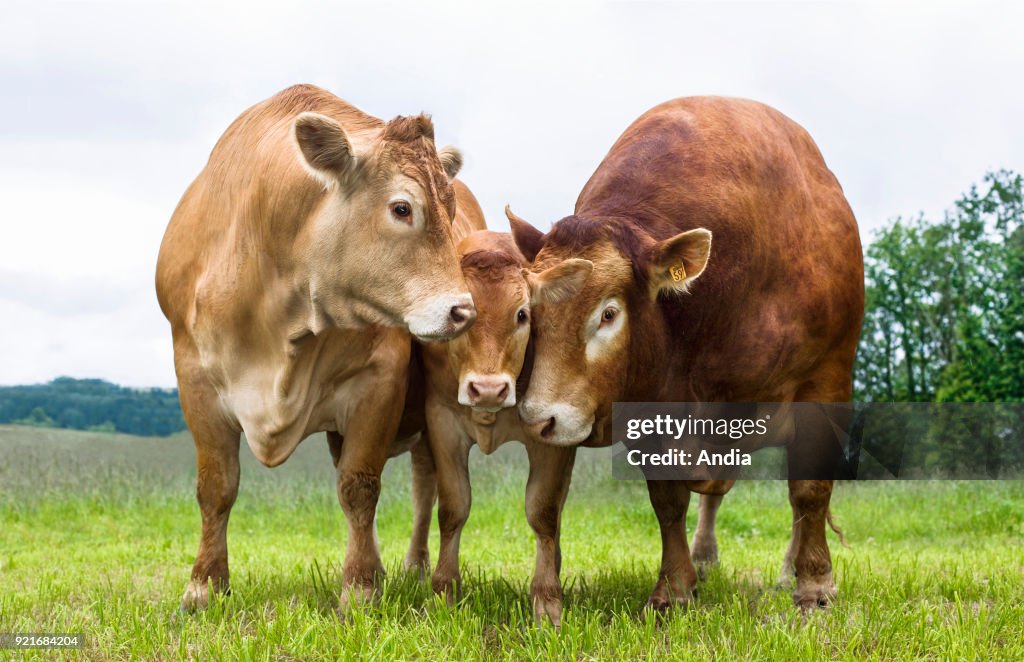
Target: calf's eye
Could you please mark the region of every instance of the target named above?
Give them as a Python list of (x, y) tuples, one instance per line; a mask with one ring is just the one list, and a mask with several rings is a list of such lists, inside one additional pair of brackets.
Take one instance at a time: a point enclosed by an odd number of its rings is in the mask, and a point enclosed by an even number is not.
[(518, 324), (525, 324), (528, 320), (528, 314), (525, 309), (519, 309), (517, 313), (516, 319)]
[(614, 321), (618, 313), (618, 310), (612, 307), (607, 307), (603, 312), (601, 318), (601, 326), (607, 325)]

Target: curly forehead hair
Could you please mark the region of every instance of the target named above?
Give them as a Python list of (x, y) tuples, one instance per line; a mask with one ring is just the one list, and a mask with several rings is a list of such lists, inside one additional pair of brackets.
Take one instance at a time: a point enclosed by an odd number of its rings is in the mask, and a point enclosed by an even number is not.
[(399, 116), (386, 123), (382, 140), (398, 142), (410, 142), (420, 138), (424, 138), (434, 141), (434, 128), (430, 116), (422, 113), (416, 116)]
[(380, 153), (388, 155), (390, 159), (401, 164), (402, 170), (409, 176), (421, 182), (427, 191), (435, 195), (450, 214), (454, 214), (454, 190), (442, 168), (434, 144), (434, 128), (430, 115), (421, 114), (414, 116), (398, 116), (386, 123), (381, 136)]

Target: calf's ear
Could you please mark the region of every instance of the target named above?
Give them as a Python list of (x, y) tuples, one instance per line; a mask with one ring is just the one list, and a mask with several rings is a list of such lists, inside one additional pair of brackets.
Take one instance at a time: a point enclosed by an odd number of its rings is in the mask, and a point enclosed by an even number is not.
[(304, 164), (311, 173), (328, 185), (350, 173), (355, 165), (355, 159), (349, 139), (340, 124), (332, 118), (313, 112), (303, 112), (294, 121), (294, 138)]
[(512, 212), (508, 203), (505, 208), (505, 213), (510, 223), (511, 233), (516, 244), (527, 261), (532, 262), (543, 246), (544, 240), (544, 234), (529, 223)]
[(531, 304), (548, 303), (556, 303), (567, 299), (575, 295), (583, 285), (593, 269), (593, 263), (588, 260), (572, 258), (564, 261), (539, 273), (535, 273), (523, 268), (523, 274), (530, 288)]
[(698, 228), (677, 235), (657, 243), (649, 249), (647, 269), (651, 286), (651, 294), (656, 297), (660, 291), (686, 292), (693, 281), (700, 276), (706, 266), (710, 252), (712, 233), (704, 228)]

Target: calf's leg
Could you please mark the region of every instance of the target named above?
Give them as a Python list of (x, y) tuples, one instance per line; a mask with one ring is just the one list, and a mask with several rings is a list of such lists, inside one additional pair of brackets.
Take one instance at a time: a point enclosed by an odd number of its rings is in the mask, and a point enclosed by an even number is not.
[(459, 548), (462, 529), (469, 517), (471, 502), (471, 489), (468, 464), (471, 441), (462, 434), (457, 423), (446, 409), (428, 404), (427, 412), (428, 428), (428, 438), (434, 462), (438, 500), (438, 518), (440, 537), (440, 547), (437, 565), (431, 580), (433, 591), (445, 596), (448, 604), (452, 604), (458, 599), (461, 588), (459, 561)]

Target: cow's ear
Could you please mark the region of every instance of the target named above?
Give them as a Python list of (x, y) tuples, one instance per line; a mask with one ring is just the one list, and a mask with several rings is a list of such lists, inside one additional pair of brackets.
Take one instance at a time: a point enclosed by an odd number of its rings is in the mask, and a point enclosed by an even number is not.
[(463, 156), (460, 150), (453, 146), (445, 146), (438, 151), (438, 155), (443, 169), (449, 180), (454, 179), (463, 166)]
[(706, 266), (710, 252), (712, 233), (704, 228), (698, 228), (677, 235), (657, 243), (650, 248), (648, 264), (647, 268), (653, 297), (663, 290), (686, 292), (693, 281), (700, 276)]
[(510, 205), (506, 205), (505, 213), (510, 223), (511, 233), (516, 244), (528, 262), (532, 262), (543, 246), (544, 240), (544, 234), (525, 220), (514, 214), (511, 210)]
[(530, 288), (531, 304), (550, 303), (557, 303), (572, 297), (578, 292), (592, 271), (593, 263), (588, 260), (574, 258), (566, 260), (539, 273), (535, 273), (523, 268), (523, 274)]
[(350, 142), (344, 130), (338, 122), (321, 114), (310, 112), (304, 112), (297, 117), (294, 123), (294, 137), (303, 161), (312, 174), (328, 184), (350, 172), (356, 163)]

